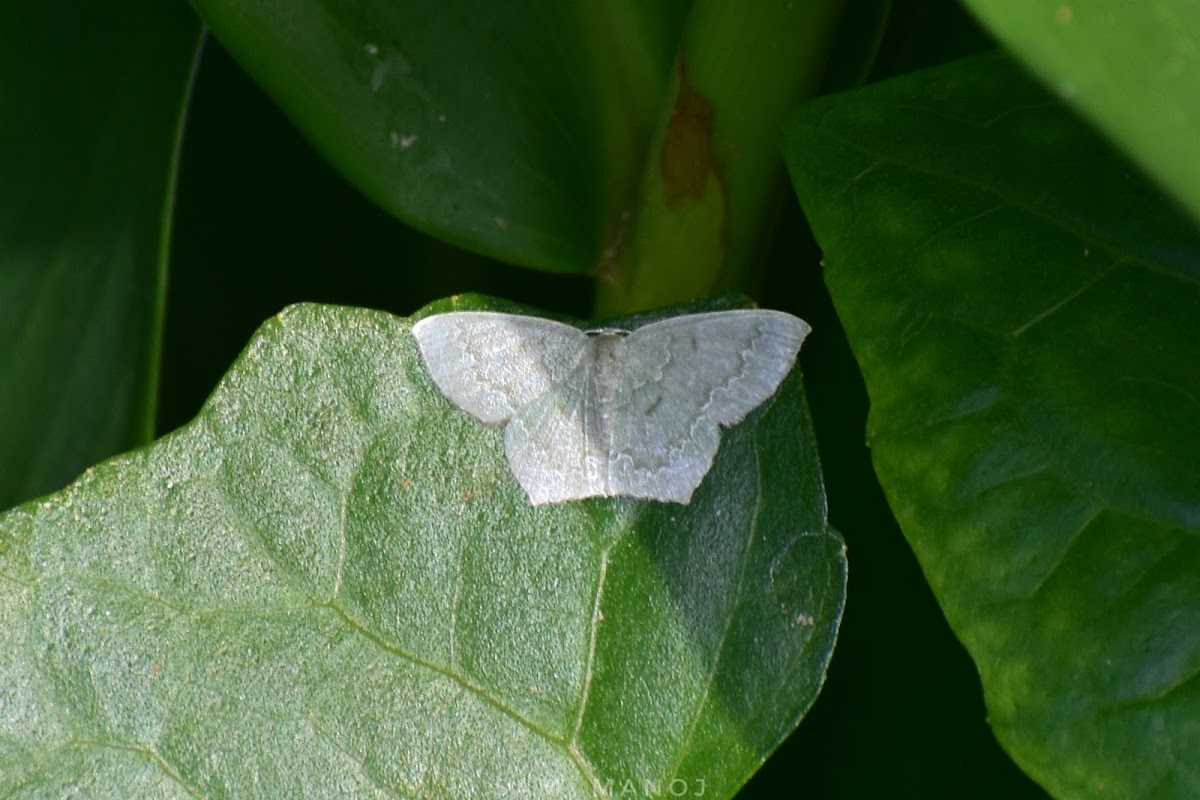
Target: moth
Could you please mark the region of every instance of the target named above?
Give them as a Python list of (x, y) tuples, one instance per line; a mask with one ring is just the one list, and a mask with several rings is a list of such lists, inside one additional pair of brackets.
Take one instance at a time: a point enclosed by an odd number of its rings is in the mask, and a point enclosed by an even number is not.
[(533, 506), (599, 496), (623, 496), (686, 504), (712, 465), (720, 440), (720, 427), (734, 425), (773, 394), (792, 367), (811, 326), (795, 316), (772, 310), (741, 309), (676, 316), (631, 330), (604, 328), (589, 330), (538, 317), (490, 312), (454, 312), (425, 317), (412, 327), (423, 359), (435, 384), (454, 405), (488, 425), (505, 425), (504, 444), (509, 467)]

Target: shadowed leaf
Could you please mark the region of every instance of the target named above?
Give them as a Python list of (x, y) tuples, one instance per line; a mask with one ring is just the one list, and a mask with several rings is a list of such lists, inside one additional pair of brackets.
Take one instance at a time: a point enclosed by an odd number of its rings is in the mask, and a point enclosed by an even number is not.
[(1200, 473), (1194, 463), (1200, 437), (1200, 239), (1192, 223), (1073, 116), (1003, 58), (989, 56), (806, 105), (792, 120), (785, 139), (793, 181), (824, 251), (828, 284), (863, 372), (871, 401), (869, 437), (879, 480), (950, 622), (979, 667), (994, 731), (1016, 761), (1058, 797), (1186, 798), (1200, 793), (1200, 728)]

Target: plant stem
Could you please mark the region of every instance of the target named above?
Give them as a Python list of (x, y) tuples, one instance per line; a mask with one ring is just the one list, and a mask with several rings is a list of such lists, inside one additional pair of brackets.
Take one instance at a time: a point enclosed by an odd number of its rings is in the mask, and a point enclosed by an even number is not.
[(723, 0), (697, 0), (689, 15), (664, 109), (649, 152), (637, 205), (601, 263), (596, 303), (598, 317), (623, 314), (727, 291), (750, 291), (753, 268), (763, 248), (783, 179), (777, 135), (783, 118), (799, 98), (816, 90), (826, 62), (826, 50), (843, 0), (765, 0), (752, 4)]

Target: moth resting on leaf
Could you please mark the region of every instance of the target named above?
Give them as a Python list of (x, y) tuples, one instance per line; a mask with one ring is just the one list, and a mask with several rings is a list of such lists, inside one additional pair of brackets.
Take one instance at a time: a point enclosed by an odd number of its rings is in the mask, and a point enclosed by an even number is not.
[(422, 318), (412, 329), (424, 361), (436, 385), (453, 404), (486, 424), (506, 424), (504, 439), (509, 467), (534, 506), (595, 496), (624, 496), (687, 504), (711, 466), (720, 442), (719, 426), (734, 425), (773, 394), (791, 369), (810, 326), (798, 317), (772, 310), (741, 309), (676, 316), (629, 331), (611, 328), (585, 330), (539, 317), (490, 312), (451, 312)]

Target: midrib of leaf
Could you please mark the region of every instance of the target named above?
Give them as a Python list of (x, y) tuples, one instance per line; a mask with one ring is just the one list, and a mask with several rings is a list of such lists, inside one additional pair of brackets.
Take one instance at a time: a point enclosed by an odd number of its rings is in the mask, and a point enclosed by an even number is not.
[(711, 660), (703, 691), (698, 695), (692, 717), (672, 765), (667, 771), (666, 786), (676, 777), (689, 752), (704, 709), (710, 700), (713, 682), (720, 666), (733, 622), (741, 608), (740, 601), (744, 593), (745, 575), (750, 562), (762, 504), (762, 469), (757, 429), (754, 436), (754, 449), (758, 491), (755, 496), (754, 509), (746, 530), (747, 537), (742, 553), (734, 597), (726, 613), (719, 645)]
[(602, 797), (606, 794), (604, 787), (591, 764), (578, 747), (578, 739), (583, 723), (591, 688), (599, 627), (602, 618), (601, 605), (612, 550), (628, 531), (627, 527), (605, 547), (601, 552), (599, 573), (594, 594), (589, 634), (588, 652), (578, 707), (572, 728), (565, 742), (565, 750), (572, 761), (589, 782), (597, 796)]

